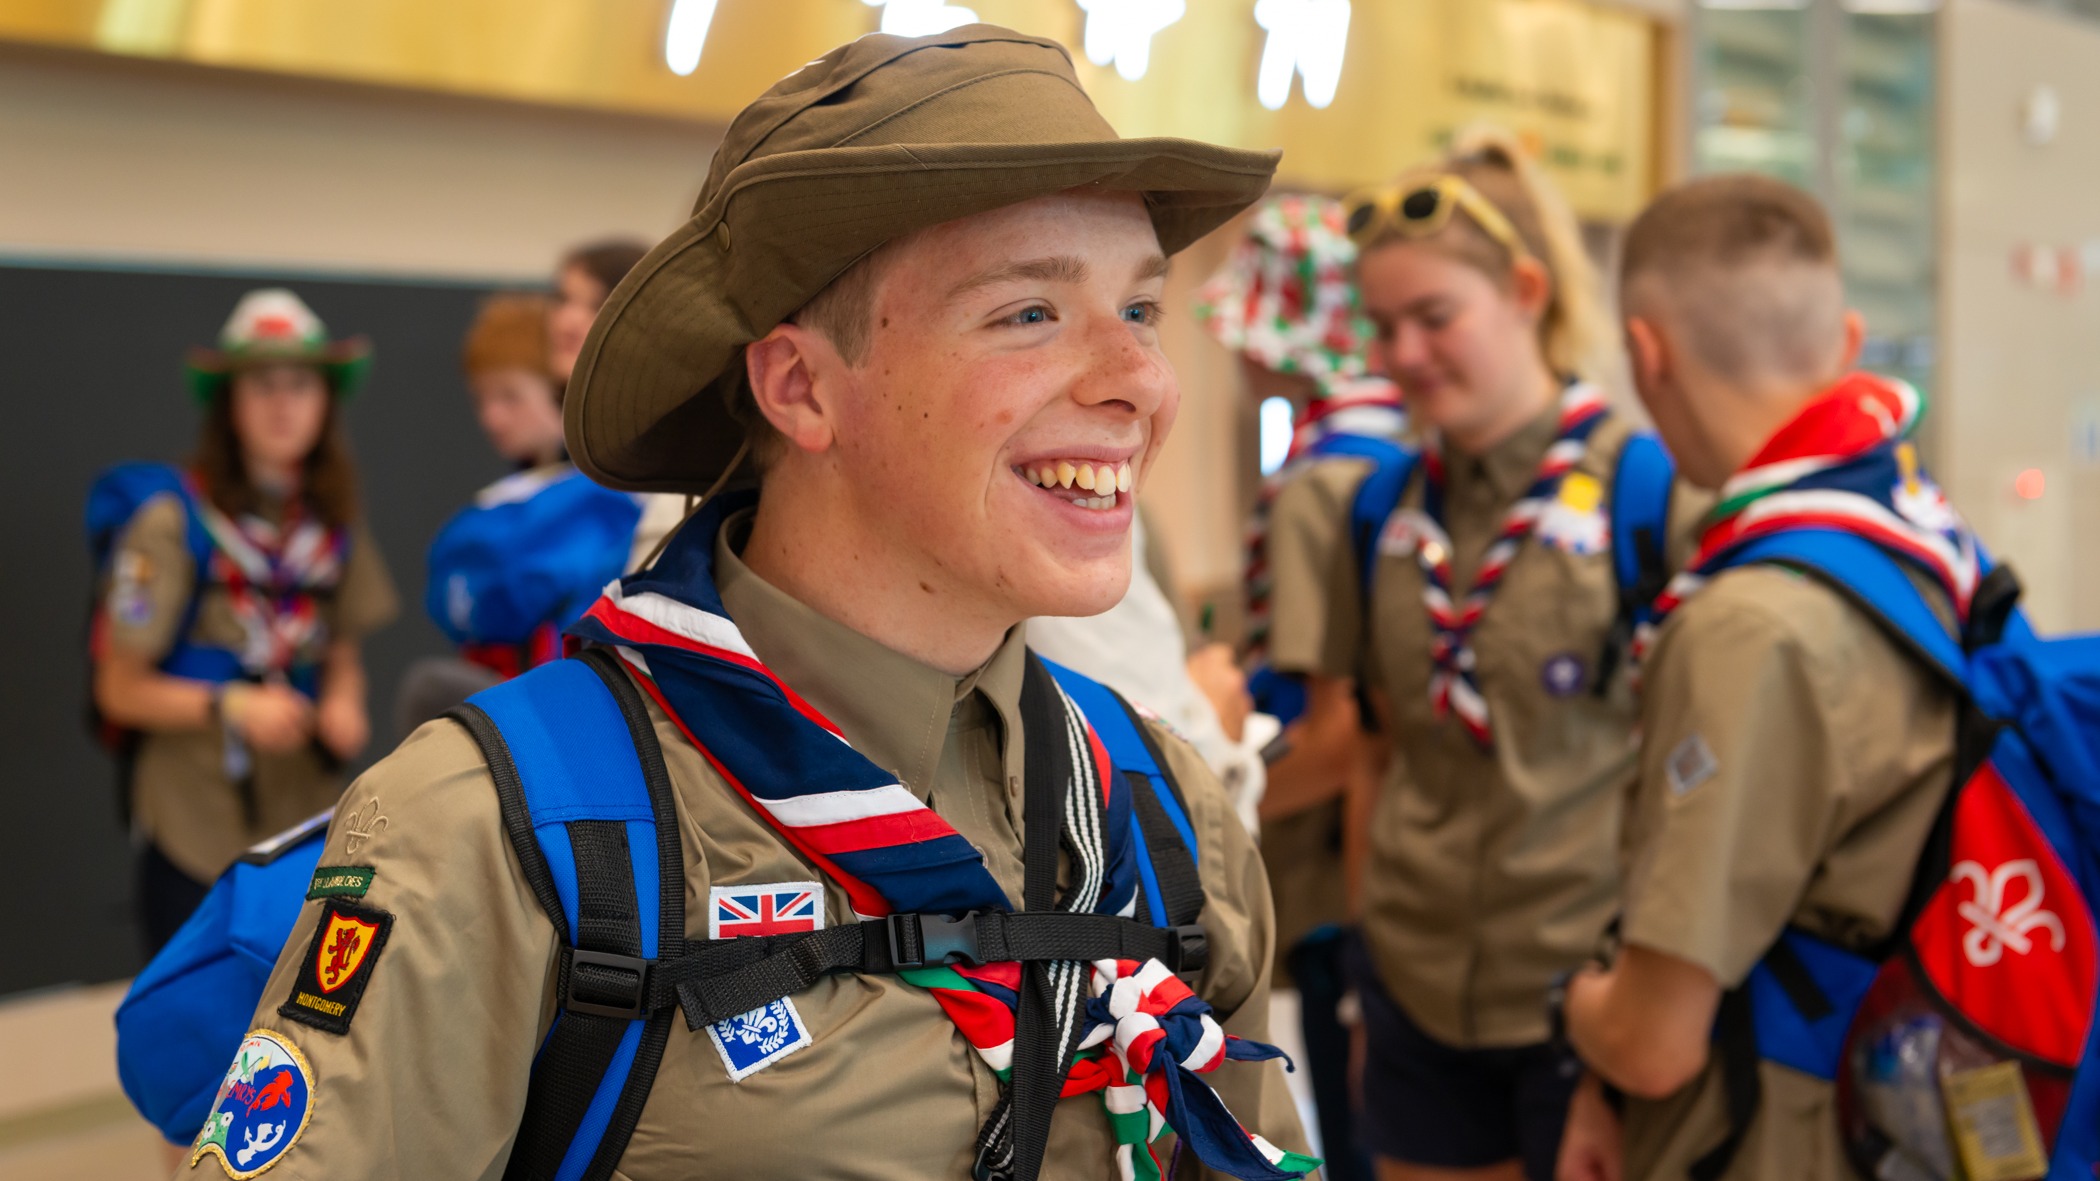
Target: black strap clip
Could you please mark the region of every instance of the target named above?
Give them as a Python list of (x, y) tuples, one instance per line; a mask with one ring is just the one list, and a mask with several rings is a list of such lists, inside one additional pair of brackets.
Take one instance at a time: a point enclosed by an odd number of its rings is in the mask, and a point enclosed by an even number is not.
[(934, 964), (964, 963), (974, 966), (982, 964), (977, 925), (978, 911), (958, 916), (911, 913), (893, 914), (885, 920), (892, 962), (896, 968), (914, 968)]
[(1202, 971), (1208, 963), (1208, 941), (1206, 929), (1199, 923), (1190, 923), (1167, 928), (1171, 938), (1162, 961), (1169, 970), (1176, 973), (1193, 973)]
[(647, 1014), (649, 976), (655, 961), (632, 956), (569, 948), (565, 992), (561, 1006), (569, 1012), (632, 1020), (644, 1018)]

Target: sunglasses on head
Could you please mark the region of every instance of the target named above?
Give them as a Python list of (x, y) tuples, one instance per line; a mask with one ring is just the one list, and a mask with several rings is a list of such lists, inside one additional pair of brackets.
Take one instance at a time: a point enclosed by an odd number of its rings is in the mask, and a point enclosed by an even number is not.
[(1410, 239), (1432, 236), (1446, 227), (1456, 209), (1462, 209), (1495, 241), (1510, 252), (1513, 259), (1531, 256), (1507, 217), (1467, 181), (1455, 175), (1443, 174), (1423, 182), (1364, 191), (1346, 201), (1346, 230), (1351, 240), (1361, 249), (1391, 232)]

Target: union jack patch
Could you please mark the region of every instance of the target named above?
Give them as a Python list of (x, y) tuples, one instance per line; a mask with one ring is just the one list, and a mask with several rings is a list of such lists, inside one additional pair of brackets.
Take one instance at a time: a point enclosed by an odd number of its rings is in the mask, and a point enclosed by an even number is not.
[(824, 892), (820, 883), (813, 881), (711, 887), (709, 929), (711, 939), (803, 933), (821, 929), (824, 924)]

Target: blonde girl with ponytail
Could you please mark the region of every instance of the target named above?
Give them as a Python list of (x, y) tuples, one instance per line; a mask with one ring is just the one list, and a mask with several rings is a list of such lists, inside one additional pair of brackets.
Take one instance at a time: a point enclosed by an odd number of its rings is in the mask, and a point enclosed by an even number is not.
[[(1322, 473), (1331, 486), (1277, 501), (1278, 529), (1324, 529), (1332, 561), (1314, 702), (1353, 679), (1364, 690), (1391, 758), (1374, 798), (1356, 804), (1363, 862), (1361, 929), (1349, 955), (1366, 1037), (1360, 1128), (1381, 1181), (1552, 1181), (1564, 1118), (1581, 1070), (1549, 1022), (1549, 992), (1595, 950), (1616, 908), (1620, 799), (1632, 781), (1635, 714), (1622, 653), (1629, 627), (1611, 551), (1620, 458), (1636, 430), (1590, 382), (1604, 345), (1597, 279), (1572, 212), (1510, 135), (1484, 130), (1459, 136), (1450, 155), (1345, 202), (1364, 308), (1376, 330), (1375, 352), (1398, 386), (1420, 439), (1395, 457)], [(1647, 531), (1656, 578), (1684, 553), (1697, 514), (1650, 450), (1659, 479), (1628, 482), (1668, 526)]]

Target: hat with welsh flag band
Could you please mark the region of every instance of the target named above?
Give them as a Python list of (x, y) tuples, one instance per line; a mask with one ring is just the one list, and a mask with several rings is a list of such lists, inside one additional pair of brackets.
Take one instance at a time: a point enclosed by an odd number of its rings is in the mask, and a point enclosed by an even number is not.
[(192, 349), (187, 361), (187, 378), (197, 401), (208, 404), (239, 370), (274, 364), (304, 364), (319, 369), (334, 395), (343, 399), (355, 393), (365, 379), (371, 360), (370, 342), (363, 336), (331, 341), (322, 322), (294, 292), (280, 287), (252, 290), (241, 297), (221, 331), (217, 347)]

